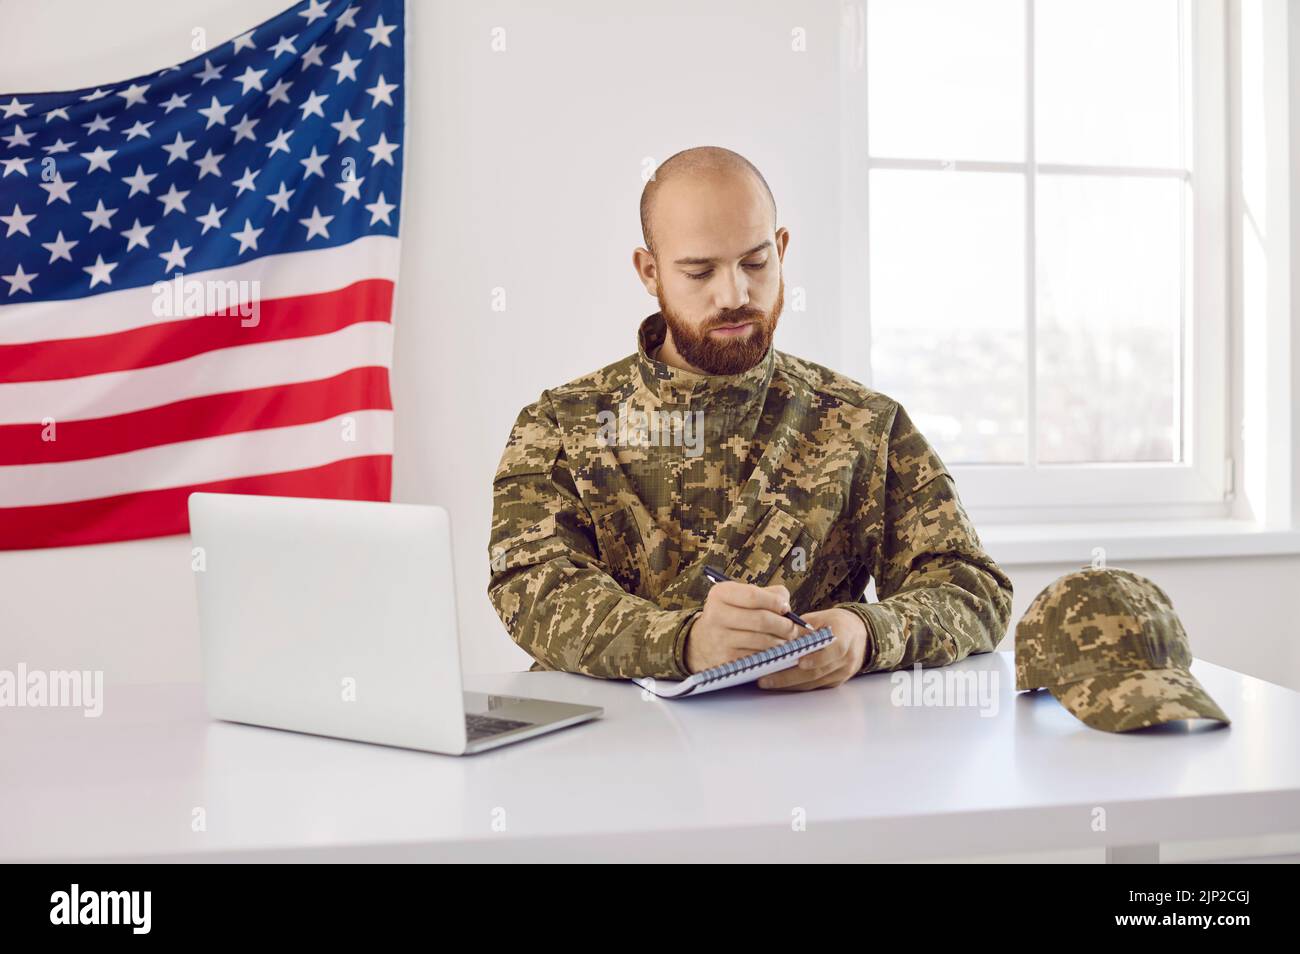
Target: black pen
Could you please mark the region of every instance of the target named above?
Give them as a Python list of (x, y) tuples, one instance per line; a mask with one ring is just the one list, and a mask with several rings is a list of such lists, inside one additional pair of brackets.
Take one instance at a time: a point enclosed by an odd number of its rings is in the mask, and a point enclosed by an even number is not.
[[(712, 583), (729, 582), (735, 582), (721, 571), (711, 566), (707, 565), (703, 569), (703, 573)], [(782, 614), (787, 618), (804, 627), (809, 630), (816, 631), (813, 627), (792, 611)]]

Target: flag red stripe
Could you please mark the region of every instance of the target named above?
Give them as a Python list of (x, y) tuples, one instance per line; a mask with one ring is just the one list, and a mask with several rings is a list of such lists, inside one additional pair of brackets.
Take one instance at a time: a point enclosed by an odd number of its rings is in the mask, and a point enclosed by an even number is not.
[(40, 464), (86, 459), (172, 443), (252, 430), (296, 425), (324, 420), (349, 411), (392, 409), (387, 368), (362, 366), (321, 380), (202, 396), (120, 415), (56, 423), (55, 440), (41, 440), (45, 429), (40, 423), (0, 425), (0, 465)]
[[(5, 383), (63, 379), (161, 365), (212, 350), (269, 341), (325, 334), (362, 321), (390, 321), (394, 283), (387, 279), (367, 279), (335, 291), (263, 301), (259, 306), (256, 325), (244, 327), (238, 314), (185, 318), (103, 335), (5, 345), (0, 345), (0, 380)], [(67, 307), (78, 308), (96, 306), (70, 302)]]
[(374, 455), (347, 459), (314, 468), (238, 478), (76, 502), (28, 507), (0, 508), (0, 550), (80, 545), (188, 533), (188, 494), (198, 491), (339, 499), (389, 501), (391, 496), (392, 455)]

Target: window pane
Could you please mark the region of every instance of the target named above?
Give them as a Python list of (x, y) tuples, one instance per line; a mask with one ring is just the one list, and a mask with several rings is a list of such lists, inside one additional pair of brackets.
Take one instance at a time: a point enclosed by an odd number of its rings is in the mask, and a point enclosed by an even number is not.
[(1024, 2), (1018, 0), (869, 0), (867, 14), (869, 146), (872, 156), (945, 159), (1024, 160)]
[(1035, 3), (1036, 149), (1038, 162), (1182, 167), (1180, 139), (1180, 33), (1178, 0), (1039, 0)]
[(1024, 180), (1022, 175), (931, 171), (873, 170), (870, 174), (870, 216), (872, 360), (874, 386), (900, 402), (946, 463), (1024, 463), (1025, 404), (1024, 279)]
[(1182, 222), (1184, 186), (1181, 180), (1060, 176), (1040, 176), (1037, 189), (1038, 407), (1039, 461), (1048, 462), (1174, 461), (1177, 443), (1175, 426), (1179, 380), (1178, 367), (1182, 313)]

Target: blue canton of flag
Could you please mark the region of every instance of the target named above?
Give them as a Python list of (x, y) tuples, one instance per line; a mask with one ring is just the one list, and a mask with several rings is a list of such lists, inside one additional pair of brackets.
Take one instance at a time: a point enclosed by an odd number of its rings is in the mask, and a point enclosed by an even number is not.
[(344, 244), (366, 234), (397, 235), (402, 177), (404, 31), (401, 0), (308, 1), (188, 62), (130, 82), (65, 93), (12, 94), (0, 98), (0, 277), (6, 284), (0, 301), (77, 298), (103, 290), (152, 284), (176, 272), (206, 271), (267, 254)]

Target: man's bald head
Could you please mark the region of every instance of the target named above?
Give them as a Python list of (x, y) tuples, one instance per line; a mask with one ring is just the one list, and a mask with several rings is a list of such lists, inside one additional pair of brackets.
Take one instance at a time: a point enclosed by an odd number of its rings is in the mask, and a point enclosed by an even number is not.
[(769, 186), (757, 168), (741, 155), (725, 148), (710, 146), (702, 146), (680, 151), (658, 166), (653, 177), (645, 185), (640, 202), (640, 215), (645, 247), (653, 254), (657, 254), (653, 231), (658, 194), (676, 181), (687, 179), (708, 179), (729, 178), (748, 180), (761, 189), (770, 207), (773, 229), (776, 221), (776, 204)]
[(732, 375), (754, 367), (768, 352), (783, 303), (782, 261), (789, 239), (789, 230), (776, 227), (776, 205), (767, 182), (754, 165), (733, 151), (717, 147), (696, 147), (676, 154), (664, 162), (643, 190), (641, 207), (644, 247), (634, 250), (632, 263), (647, 292), (656, 297), (667, 332), (656, 359), (675, 367), (709, 375)]

